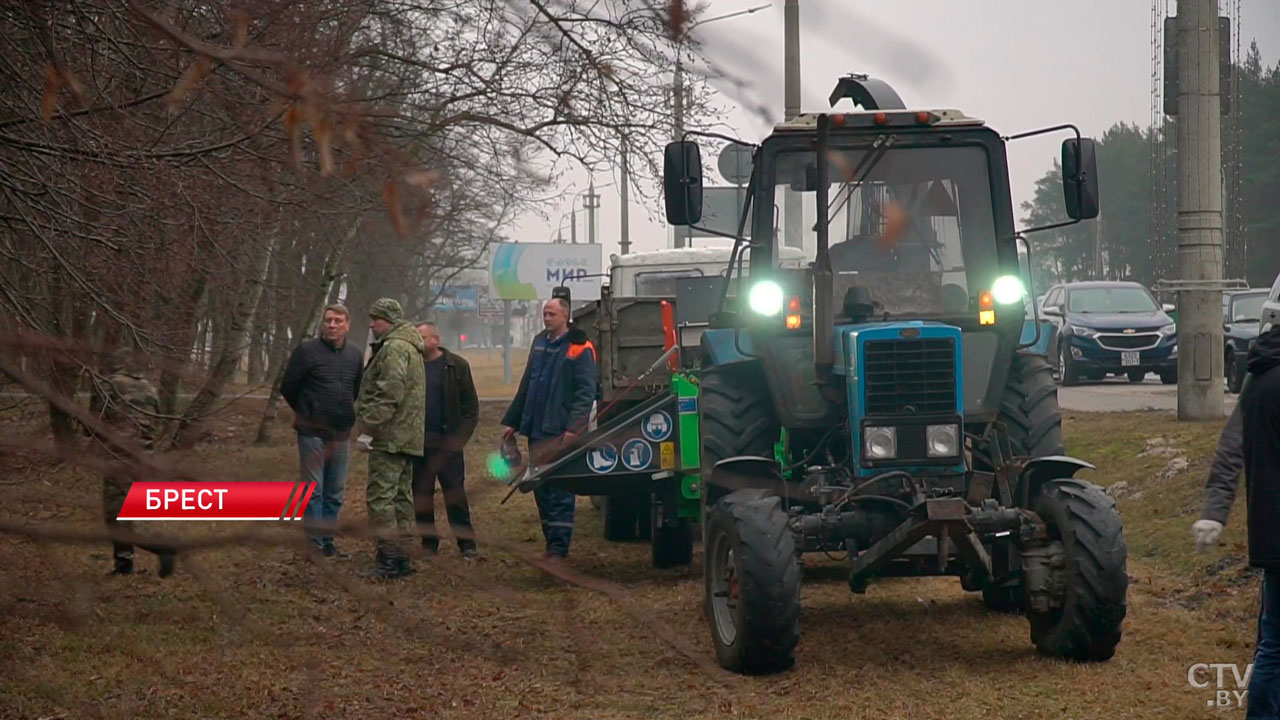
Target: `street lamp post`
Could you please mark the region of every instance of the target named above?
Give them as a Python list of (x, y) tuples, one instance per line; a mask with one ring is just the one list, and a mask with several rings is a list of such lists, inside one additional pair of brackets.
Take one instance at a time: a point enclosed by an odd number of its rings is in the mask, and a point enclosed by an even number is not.
[[(758, 6), (702, 20), (697, 20), (687, 26), (675, 48), (676, 59), (672, 84), (673, 98), (673, 141), (683, 140), (684, 130), (684, 83), (682, 61), (682, 53), (683, 39), (696, 27), (718, 21), (754, 13), (772, 7), (771, 3)], [(675, 226), (673, 230), (674, 247), (680, 248), (689, 246), (691, 237), (689, 226)]]

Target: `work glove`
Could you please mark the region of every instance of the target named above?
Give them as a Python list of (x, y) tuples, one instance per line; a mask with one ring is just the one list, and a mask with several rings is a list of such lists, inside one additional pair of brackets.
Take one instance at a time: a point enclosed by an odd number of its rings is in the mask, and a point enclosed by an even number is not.
[(1217, 521), (1208, 519), (1203, 519), (1196, 521), (1193, 525), (1193, 532), (1196, 543), (1196, 552), (1203, 553), (1207, 547), (1217, 544), (1223, 528), (1223, 524)]
[(372, 436), (365, 434), (360, 434), (357, 439), (357, 448), (362, 451), (371, 451)]

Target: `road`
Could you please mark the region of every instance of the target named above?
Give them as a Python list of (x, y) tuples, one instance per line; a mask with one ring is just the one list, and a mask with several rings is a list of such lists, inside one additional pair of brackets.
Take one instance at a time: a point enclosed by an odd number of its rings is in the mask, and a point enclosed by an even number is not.
[[(1123, 379), (1114, 379), (1072, 387), (1059, 387), (1058, 394), (1060, 407), (1067, 410), (1102, 412), (1119, 412), (1141, 410), (1162, 410), (1175, 411), (1177, 407), (1176, 386), (1162, 384), (1153, 374), (1142, 384), (1132, 384)], [(1224, 411), (1228, 415), (1234, 407), (1238, 396), (1224, 392)]]

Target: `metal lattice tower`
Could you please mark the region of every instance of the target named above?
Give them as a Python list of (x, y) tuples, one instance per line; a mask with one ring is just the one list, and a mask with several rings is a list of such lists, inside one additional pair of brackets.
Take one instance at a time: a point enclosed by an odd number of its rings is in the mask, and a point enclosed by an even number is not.
[(1232, 36), (1230, 65), (1229, 112), (1224, 119), (1223, 137), (1224, 153), (1224, 211), (1225, 249), (1224, 260), (1226, 277), (1246, 277), (1248, 266), (1247, 240), (1244, 230), (1241, 195), (1242, 191), (1242, 109), (1241, 68), (1244, 60), (1241, 50), (1241, 0), (1225, 0), (1228, 6), (1226, 14), (1229, 19)]
[(1171, 123), (1164, 114), (1164, 31), (1165, 19), (1169, 14), (1169, 0), (1152, 0), (1151, 31), (1151, 107), (1149, 135), (1150, 154), (1149, 183), (1150, 200), (1148, 236), (1157, 277), (1169, 277), (1174, 269), (1176, 256), (1175, 237), (1170, 221), (1171, 167), (1167, 137), (1171, 129)]

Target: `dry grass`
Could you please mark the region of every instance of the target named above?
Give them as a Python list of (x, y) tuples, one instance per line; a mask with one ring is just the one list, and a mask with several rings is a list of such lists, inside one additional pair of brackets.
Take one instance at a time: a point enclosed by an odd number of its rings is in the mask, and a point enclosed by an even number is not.
[[(370, 585), (356, 575), (371, 553), (366, 541), (346, 540), (357, 560), (310, 565), (292, 546), (222, 548), (184, 559), (176, 576), (162, 582), (149, 573), (126, 579), (106, 579), (110, 550), (102, 545), (39, 544), (7, 535), (0, 541), (0, 717), (253, 717), (664, 718), (670, 717), (1207, 718), (1210, 692), (1187, 687), (1187, 667), (1194, 662), (1246, 662), (1251, 653), (1257, 581), (1242, 568), (1243, 512), (1237, 509), (1222, 552), (1194, 556), (1188, 533), (1216, 426), (1177, 425), (1168, 414), (1117, 415), (1072, 414), (1066, 421), (1070, 450), (1101, 465), (1091, 478), (1101, 484), (1128, 481), (1131, 494), (1122, 499), (1133, 580), (1125, 638), (1114, 661), (1098, 665), (1074, 665), (1040, 658), (1033, 652), (1024, 619), (991, 614), (953, 579), (880, 580), (865, 596), (851, 596), (836, 562), (819, 566), (806, 577), (802, 639), (796, 670), (768, 678), (727, 678), (701, 669), (637, 617), (650, 619), (709, 657), (710, 641), (701, 614), (700, 554), (691, 568), (662, 572), (649, 568), (647, 546), (603, 543), (599, 515), (581, 498), (571, 567), (622, 589), (617, 598), (565, 584), (488, 543), (481, 564), (465, 565), (449, 547), (434, 561), (418, 560), (418, 574), (395, 585)], [(98, 518), (98, 481), (70, 468), (51, 470), (18, 457), (6, 457), (0, 503), (10, 518), (91, 527)], [(478, 532), (533, 554), (542, 548), (536, 513), (528, 495), (499, 506), (506, 488), (481, 477), (482, 456), (495, 445), (494, 416), (501, 406), (485, 404), (486, 428), (471, 446), (469, 482)], [(254, 417), (248, 402), (214, 443), (193, 450), (187, 461), (251, 479), (291, 478), (296, 460), (283, 417), (276, 446), (244, 448)], [(1189, 470), (1155, 481), (1169, 458), (1138, 454), (1157, 435), (1194, 458)], [(364, 469), (355, 461), (343, 519), (363, 519)], [(171, 530), (225, 534), (235, 528), (187, 525)], [(11, 418), (8, 427), (19, 433), (39, 416), (26, 410), (26, 422)]]

